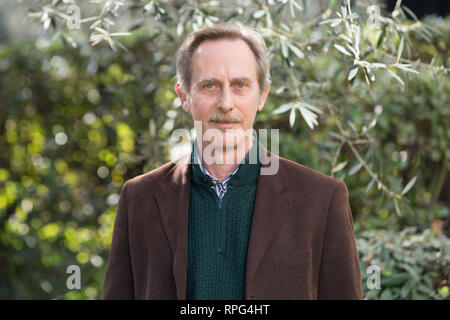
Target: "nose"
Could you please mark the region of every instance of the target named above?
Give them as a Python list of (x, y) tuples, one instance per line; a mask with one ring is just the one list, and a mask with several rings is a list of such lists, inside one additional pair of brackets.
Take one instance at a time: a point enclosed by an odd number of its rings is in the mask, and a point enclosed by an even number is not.
[(222, 110), (224, 112), (228, 112), (232, 110), (234, 106), (234, 104), (230, 88), (224, 86), (224, 90), (223, 88), (222, 93), (218, 102), (218, 108)]

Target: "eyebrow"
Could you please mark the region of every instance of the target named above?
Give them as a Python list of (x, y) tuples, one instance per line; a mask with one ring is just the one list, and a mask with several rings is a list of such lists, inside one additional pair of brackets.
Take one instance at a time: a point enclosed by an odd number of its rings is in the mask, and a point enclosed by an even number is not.
[[(204, 84), (207, 83), (222, 83), (222, 81), (216, 78), (205, 78), (198, 81), (197, 86), (200, 87)], [(232, 78), (231, 81), (233, 83), (238, 82), (242, 82), (249, 85), (252, 84), (252, 80), (250, 78), (246, 77), (234, 77), (236, 78)]]

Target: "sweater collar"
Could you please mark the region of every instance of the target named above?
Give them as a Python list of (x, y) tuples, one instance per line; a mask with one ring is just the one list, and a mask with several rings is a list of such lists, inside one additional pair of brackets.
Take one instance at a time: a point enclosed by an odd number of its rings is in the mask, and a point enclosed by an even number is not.
[[(253, 134), (253, 143), (252, 147), (248, 152), (237, 168), (237, 171), (233, 174), (228, 182), (228, 186), (233, 185), (241, 185), (253, 182), (258, 179), (260, 168), (260, 150), (259, 141), (255, 132)], [(192, 165), (192, 181), (196, 183), (208, 186), (213, 186), (214, 184), (210, 176), (203, 173), (196, 159), (198, 150), (196, 138), (192, 143), (191, 161)]]

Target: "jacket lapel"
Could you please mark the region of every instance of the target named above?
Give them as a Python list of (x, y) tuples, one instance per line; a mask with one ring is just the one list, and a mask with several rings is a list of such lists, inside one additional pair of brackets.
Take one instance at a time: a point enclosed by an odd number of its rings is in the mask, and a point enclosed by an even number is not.
[(190, 161), (190, 155), (180, 159), (161, 181), (161, 189), (155, 196), (159, 209), (163, 225), (173, 256), (173, 271), (174, 279), (177, 291), (177, 298), (180, 300), (186, 300), (187, 255), (188, 235), (188, 220), (191, 178)]
[[(260, 175), (258, 181), (252, 223), (249, 240), (247, 259), (246, 278), (246, 293), (253, 290), (249, 287), (254, 277), (256, 272), (264, 257), (267, 250), (277, 234), (290, 207), (290, 200), (284, 197), (282, 193), (286, 186), (280, 171), (276, 174), (272, 175)], [(266, 159), (262, 161), (261, 167), (267, 167), (271, 165), (270, 159), (278, 156), (272, 153), (260, 145), (262, 152), (261, 156)]]

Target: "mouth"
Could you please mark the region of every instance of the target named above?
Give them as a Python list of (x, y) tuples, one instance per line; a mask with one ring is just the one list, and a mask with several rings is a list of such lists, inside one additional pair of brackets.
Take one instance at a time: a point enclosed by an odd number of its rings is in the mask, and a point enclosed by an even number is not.
[(212, 121), (216, 127), (223, 128), (231, 128), (237, 123), (235, 122), (226, 122)]

